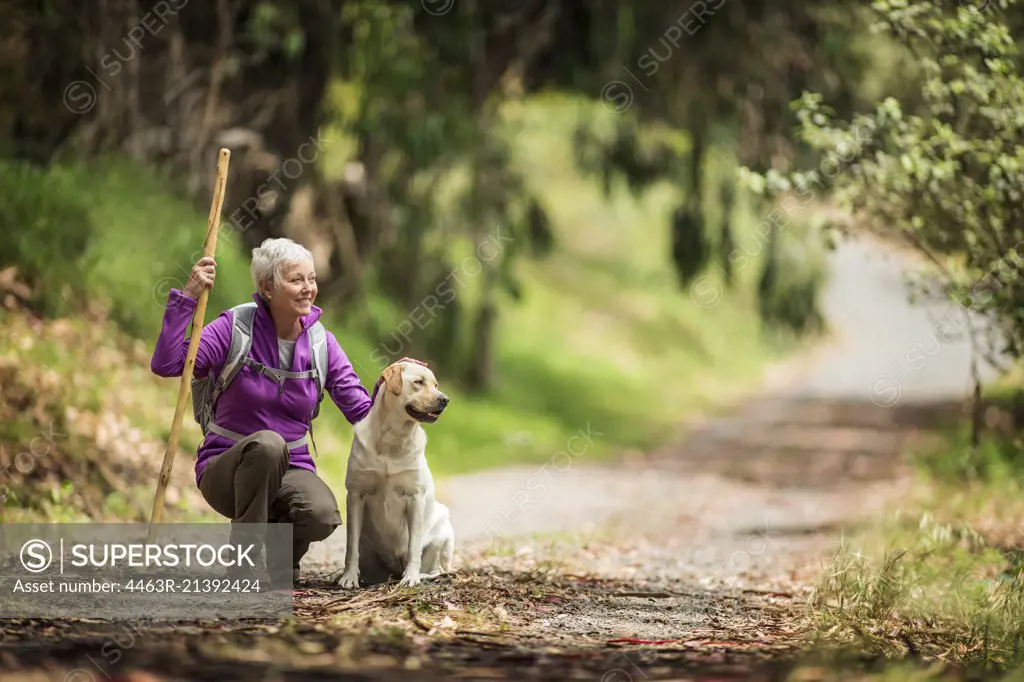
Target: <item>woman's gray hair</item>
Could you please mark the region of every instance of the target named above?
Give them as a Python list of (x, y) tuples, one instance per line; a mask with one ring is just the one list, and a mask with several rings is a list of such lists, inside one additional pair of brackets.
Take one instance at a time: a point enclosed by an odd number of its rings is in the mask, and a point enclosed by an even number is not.
[(272, 281), (275, 288), (280, 285), (282, 278), (282, 270), (285, 266), (300, 263), (313, 262), (313, 255), (308, 249), (288, 238), (268, 238), (258, 247), (252, 250), (251, 277), (258, 293), (260, 289), (260, 285)]

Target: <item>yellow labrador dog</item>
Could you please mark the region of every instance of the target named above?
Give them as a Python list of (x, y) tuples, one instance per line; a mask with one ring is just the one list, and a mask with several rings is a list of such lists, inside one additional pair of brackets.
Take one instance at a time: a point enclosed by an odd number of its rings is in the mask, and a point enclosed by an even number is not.
[(425, 457), (426, 433), (421, 423), (435, 423), (448, 404), (449, 398), (440, 391), (434, 375), (427, 367), (411, 362), (400, 361), (386, 368), (381, 375), (383, 383), (367, 416), (355, 425), (353, 442), (347, 468), (347, 543), (344, 570), (335, 583), (344, 588), (358, 588), (361, 578), (368, 583), (384, 582), (401, 575), (400, 584), (412, 586), (450, 570), (454, 547), (454, 535), (448, 508), (436, 500), (434, 482)]

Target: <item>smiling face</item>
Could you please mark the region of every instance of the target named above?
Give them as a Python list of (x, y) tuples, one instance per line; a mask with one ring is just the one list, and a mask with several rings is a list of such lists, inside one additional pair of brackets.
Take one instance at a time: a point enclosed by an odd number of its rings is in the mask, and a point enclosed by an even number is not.
[(438, 389), (438, 383), (432, 372), (427, 367), (407, 362), (398, 362), (386, 368), (382, 374), (385, 381), (386, 390), (395, 396), (395, 400), (406, 417), (421, 423), (435, 423), (449, 403), (449, 398)]
[(314, 267), (312, 262), (306, 261), (295, 263), (289, 263), (282, 266), (281, 273), (281, 281), (275, 285), (271, 283), (265, 285), (264, 295), (268, 298), (272, 311), (282, 316), (297, 317), (310, 314), (312, 305), (318, 292)]

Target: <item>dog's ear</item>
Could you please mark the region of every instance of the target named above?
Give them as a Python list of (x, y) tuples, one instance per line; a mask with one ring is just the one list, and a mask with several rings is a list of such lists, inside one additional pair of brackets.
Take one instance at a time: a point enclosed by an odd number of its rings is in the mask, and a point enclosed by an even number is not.
[(397, 395), (401, 394), (403, 384), (402, 373), (402, 366), (399, 362), (389, 366), (383, 370), (382, 377), (388, 390)]

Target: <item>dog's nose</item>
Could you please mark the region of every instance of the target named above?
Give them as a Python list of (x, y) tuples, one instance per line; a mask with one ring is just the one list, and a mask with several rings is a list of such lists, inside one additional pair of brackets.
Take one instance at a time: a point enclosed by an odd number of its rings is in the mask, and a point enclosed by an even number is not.
[(445, 409), (449, 403), (449, 397), (442, 393), (438, 396), (437, 400), (437, 404), (440, 410)]

